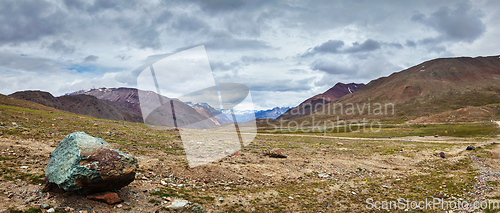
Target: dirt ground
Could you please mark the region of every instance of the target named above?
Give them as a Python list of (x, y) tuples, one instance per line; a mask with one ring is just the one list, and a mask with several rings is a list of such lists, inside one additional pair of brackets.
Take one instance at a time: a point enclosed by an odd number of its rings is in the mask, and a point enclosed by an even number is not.
[[(500, 146), (498, 139), (474, 139), (422, 137), (413, 137), (382, 139), (341, 138), (305, 135), (282, 135), (260, 134), (249, 146), (218, 161), (192, 168), (188, 166), (185, 156), (168, 154), (153, 148), (135, 147), (110, 143), (116, 148), (138, 157), (140, 167), (134, 182), (118, 191), (124, 203), (112, 205), (86, 199), (84, 196), (68, 192), (61, 194), (42, 192), (43, 184), (36, 180), (43, 175), (51, 153), (58, 142), (20, 139), (14, 136), (0, 136), (1, 164), (4, 178), (0, 181), (0, 212), (8, 212), (12, 209), (25, 210), (31, 207), (39, 208), (43, 203), (61, 209), (92, 212), (163, 212), (174, 211), (167, 208), (175, 199), (184, 199), (202, 206), (206, 212), (377, 212), (381, 210), (368, 208), (367, 199), (380, 200), (443, 198), (450, 200), (472, 201), (493, 200), (500, 198), (500, 191), (498, 187)], [(271, 158), (263, 154), (272, 148), (281, 150), (288, 158)], [(464, 149), (469, 145), (480, 148), (470, 151)], [(192, 212), (192, 208), (185, 208), (183, 212)], [(446, 157), (439, 156), (442, 151)]]

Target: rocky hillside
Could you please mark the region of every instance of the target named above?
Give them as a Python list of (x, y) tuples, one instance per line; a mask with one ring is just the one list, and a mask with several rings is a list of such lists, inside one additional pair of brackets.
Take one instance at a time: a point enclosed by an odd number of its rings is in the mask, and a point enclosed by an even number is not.
[(339, 82), (331, 88), (325, 92), (314, 96), (304, 101), (297, 106), (289, 110), (277, 118), (280, 120), (291, 120), (302, 116), (309, 115), (317, 109), (324, 105), (334, 101), (348, 94), (351, 94), (364, 87), (364, 84), (360, 84), (352, 83), (346, 84)]
[(97, 118), (115, 120), (119, 120), (135, 122), (142, 122), (142, 117), (136, 112), (128, 110), (123, 106), (120, 103), (100, 100), (93, 96), (81, 94), (79, 95), (55, 97), (50, 93), (42, 91), (21, 91), (23, 92), (18, 92), (8, 95), (11, 97), (30, 101), (54, 108), (83, 115), (86, 115)]
[[(383, 108), (382, 113), (383, 119), (391, 118), (396, 119), (410, 120), (423, 116), (429, 116), (443, 112), (452, 111), (471, 106), (476, 107), (499, 104), (500, 100), (500, 60), (499, 56), (469, 58), (471, 57), (443, 58), (427, 61), (399, 72), (394, 73), (387, 77), (383, 77), (372, 81), (355, 93), (344, 96), (333, 103), (325, 105), (319, 112), (331, 112), (326, 115), (316, 117), (324, 117), (339, 116), (345, 119), (377, 116), (374, 112), (374, 106), (378, 103), (383, 105), (394, 104), (394, 115), (390, 106), (387, 114)], [(347, 105), (352, 104), (361, 108), (363, 104), (371, 104), (371, 113), (367, 107), (361, 113), (357, 109), (355, 114), (347, 115), (345, 106), (343, 111), (338, 107)], [(477, 120), (487, 120), (496, 115), (495, 113), (485, 113), (486, 117), (478, 117)]]
[[(88, 93), (83, 92), (79, 92), (59, 97), (53, 97), (50, 93), (41, 91), (24, 91), (14, 93), (8, 96), (30, 101), (58, 109), (78, 114), (85, 115), (97, 118), (127, 121), (151, 124), (163, 126), (174, 127), (173, 118), (171, 113), (170, 104), (160, 107), (154, 107), (145, 119), (140, 108), (138, 94), (138, 90), (127, 88), (121, 88), (117, 89), (102, 89), (92, 90)], [(177, 100), (173, 100), (178, 126), (184, 126), (195, 123), (200, 123), (193, 127), (202, 129), (215, 127), (221, 125), (207, 113), (201, 114), (193, 108)], [(158, 96), (156, 93), (143, 91), (145, 95), (144, 101), (146, 106), (152, 105), (148, 102), (158, 101)], [(164, 103), (170, 103), (171, 99), (161, 96)]]

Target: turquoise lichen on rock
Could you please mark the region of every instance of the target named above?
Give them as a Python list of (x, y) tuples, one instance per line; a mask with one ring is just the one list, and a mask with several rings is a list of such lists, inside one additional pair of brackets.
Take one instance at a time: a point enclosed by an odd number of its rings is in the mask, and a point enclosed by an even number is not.
[(93, 137), (83, 132), (75, 132), (65, 137), (50, 155), (50, 160), (46, 168), (46, 176), (49, 182), (57, 184), (58, 187), (66, 191), (75, 191), (81, 194), (85, 194), (119, 189), (131, 183), (135, 178), (135, 171), (138, 167), (137, 160), (134, 156), (123, 153), (117, 150), (111, 149), (110, 145), (101, 139)]

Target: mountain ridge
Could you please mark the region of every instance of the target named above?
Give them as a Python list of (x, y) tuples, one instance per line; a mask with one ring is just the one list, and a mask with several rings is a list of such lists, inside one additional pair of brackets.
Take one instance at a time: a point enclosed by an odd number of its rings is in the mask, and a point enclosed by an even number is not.
[(292, 120), (299, 117), (311, 114), (313, 112), (317, 109), (324, 105), (334, 101), (348, 94), (354, 93), (365, 86), (364, 84), (360, 83), (361, 84), (351, 83), (346, 84), (339, 82), (326, 91), (322, 93), (313, 96), (300, 103), (299, 105), (290, 109), (286, 112), (276, 118), (282, 120)]

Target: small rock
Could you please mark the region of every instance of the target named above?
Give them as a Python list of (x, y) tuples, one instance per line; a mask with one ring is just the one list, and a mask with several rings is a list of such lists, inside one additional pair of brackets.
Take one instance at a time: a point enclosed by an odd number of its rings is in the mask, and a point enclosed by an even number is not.
[(264, 155), (274, 158), (287, 158), (287, 156), (282, 153), (280, 149), (275, 148), (275, 149), (270, 150), (265, 153)]
[(171, 205), (167, 206), (167, 208), (170, 208), (176, 210), (182, 209), (188, 205), (190, 201), (177, 199), (173, 201)]
[(446, 158), (445, 153), (444, 152), (440, 152), (439, 155), (441, 158)]
[(107, 204), (111, 205), (117, 203), (119, 203), (123, 201), (118, 195), (117, 193), (113, 192), (101, 192), (103, 193), (99, 193), (87, 196), (87, 199), (94, 200), (107, 203)]
[(53, 208), (51, 208), (46, 211), (48, 212), (55, 212), (55, 209)]
[(218, 201), (223, 202), (224, 200), (223, 196), (222, 198), (221, 196), (218, 200)]
[(121, 204), (116, 205), (117, 208), (122, 208), (124, 206)]
[(19, 168), (24, 169), (28, 169), (30, 167), (26, 166), (22, 166)]
[(318, 177), (323, 178), (330, 178), (330, 175), (320, 174), (318, 174)]
[(44, 209), (48, 209), (51, 207), (47, 204), (43, 204), (39, 207), (41, 208)]
[(474, 146), (470, 145), (468, 146), (467, 146), (466, 150), (473, 150), (476, 148)]

